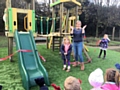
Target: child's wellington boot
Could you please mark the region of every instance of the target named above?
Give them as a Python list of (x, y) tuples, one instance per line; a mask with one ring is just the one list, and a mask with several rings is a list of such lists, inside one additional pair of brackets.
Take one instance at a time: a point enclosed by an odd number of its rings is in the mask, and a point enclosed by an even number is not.
[(84, 62), (82, 62), (81, 65), (81, 67), (80, 67), (82, 71), (85, 69), (84, 64)]

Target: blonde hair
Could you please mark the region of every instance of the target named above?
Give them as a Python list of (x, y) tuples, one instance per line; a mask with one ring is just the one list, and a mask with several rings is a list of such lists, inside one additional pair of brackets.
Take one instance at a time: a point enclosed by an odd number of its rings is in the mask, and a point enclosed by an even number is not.
[(81, 24), (83, 23), (79, 20), (78, 21), (77, 19), (76, 24), (78, 23), (82, 23)]
[(104, 34), (104, 38), (108, 38), (108, 34)]
[(80, 86), (80, 83), (78, 79), (72, 76), (70, 76), (66, 78), (64, 82), (64, 90), (82, 90)]
[(117, 86), (118, 85), (119, 85), (120, 74), (119, 73), (116, 69), (110, 68), (106, 70), (105, 77), (105, 81), (111, 82), (115, 82)]
[(70, 41), (68, 42), (71, 43), (71, 37), (69, 36), (65, 36), (63, 39), (62, 44), (64, 44), (66, 39)]
[(80, 23), (82, 27), (82, 23), (79, 19), (78, 21), (77, 19), (76, 24)]

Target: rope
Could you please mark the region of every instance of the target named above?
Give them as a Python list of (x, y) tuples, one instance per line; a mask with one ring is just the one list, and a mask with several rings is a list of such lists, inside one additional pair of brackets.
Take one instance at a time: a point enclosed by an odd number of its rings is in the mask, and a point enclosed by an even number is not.
[(49, 22), (49, 16), (46, 20), (47, 22), (47, 26), (46, 33), (48, 34)]
[(10, 55), (3, 58), (0, 58), (0, 61), (3, 61), (8, 59), (9, 58), (10, 58), (18, 52), (31, 52), (31, 50), (19, 50), (15, 51), (12, 55), (11, 53)]
[[(21, 49), (19, 50), (18, 50), (11, 54), (3, 58), (0, 58), (0, 61), (3, 61), (9, 59), (17, 53), (20, 52), (32, 52), (32, 50), (27, 50)], [(46, 61), (44, 57), (39, 53), (38, 53), (40, 58), (45, 62)]]
[(41, 30), (41, 34), (43, 34), (43, 18), (41, 16), (40, 22)]

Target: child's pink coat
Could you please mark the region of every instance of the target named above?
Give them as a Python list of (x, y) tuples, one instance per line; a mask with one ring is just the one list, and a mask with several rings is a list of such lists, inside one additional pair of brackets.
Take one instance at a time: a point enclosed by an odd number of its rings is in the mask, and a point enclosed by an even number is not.
[(118, 86), (113, 82), (107, 82), (100, 88), (103, 90), (120, 90)]

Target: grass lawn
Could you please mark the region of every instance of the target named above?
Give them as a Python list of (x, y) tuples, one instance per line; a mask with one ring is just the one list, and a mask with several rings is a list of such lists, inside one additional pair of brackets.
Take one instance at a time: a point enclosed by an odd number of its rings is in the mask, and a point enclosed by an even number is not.
[(8, 43), (8, 41), (7, 37), (3, 36), (0, 36), (0, 47), (7, 47)]
[[(107, 56), (105, 60), (97, 58), (99, 52), (99, 48), (96, 48), (88, 47), (90, 51), (89, 50), (89, 55), (90, 55), (92, 59), (92, 63), (88, 64), (85, 64), (85, 69), (84, 71), (80, 71), (80, 67), (73, 67), (71, 68), (71, 72), (68, 72), (68, 73), (62, 70), (62, 62), (61, 57), (58, 52), (58, 51), (53, 52), (52, 50), (48, 50), (45, 45), (37, 45), (37, 48), (38, 50), (44, 57), (47, 61), (45, 62), (42, 61), (42, 62), (48, 73), (49, 77), (50, 83), (54, 83), (60, 86), (62, 89), (63, 90), (63, 85), (65, 78), (71, 75), (81, 79), (82, 81), (82, 85), (81, 85), (83, 89), (81, 90), (90, 90), (92, 88), (89, 83), (88, 81), (88, 77), (90, 73), (94, 70), (99, 67), (100, 68), (105, 72), (105, 69), (113, 67), (115, 68), (114, 65), (118, 62), (119, 64), (120, 57), (120, 53), (115, 51), (108, 50), (107, 52)], [(18, 66), (18, 60), (17, 53), (13, 58), (15, 62), (12, 63), (8, 60), (0, 62), (0, 85), (3, 85), (3, 90), (24, 90), (24, 87), (23, 89), (21, 79)], [(0, 53), (1, 51), (0, 58), (7, 56), (7, 47), (0, 47)], [(32, 87), (31, 90), (40, 90), (38, 89), (39, 87), (37, 85), (36, 87)], [(49, 90), (53, 90), (53, 89), (50, 85)], [(84, 57), (85, 62), (86, 61), (86, 57)], [(15, 52), (15, 47), (14, 50)], [(72, 62), (72, 59), (71, 60)]]

